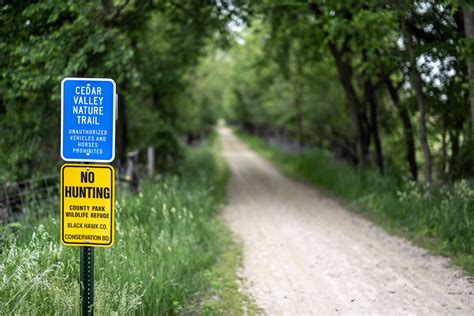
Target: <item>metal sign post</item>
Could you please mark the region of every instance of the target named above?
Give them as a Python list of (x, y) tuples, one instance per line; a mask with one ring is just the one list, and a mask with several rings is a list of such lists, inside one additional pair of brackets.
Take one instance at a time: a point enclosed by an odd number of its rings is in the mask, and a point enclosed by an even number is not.
[[(80, 283), (81, 315), (94, 315), (94, 247), (111, 247), (114, 240), (114, 170), (112, 166), (102, 165), (66, 164), (61, 167), (61, 189), (60, 232), (62, 244), (66, 246), (80, 246)], [(111, 79), (105, 78), (65, 78), (61, 84), (61, 158), (66, 161), (104, 163), (113, 162), (115, 155), (115, 121), (117, 117), (117, 98), (115, 82)]]
[(81, 309), (81, 314), (91, 316), (94, 314), (93, 306), (94, 302), (94, 247), (81, 247), (80, 252), (80, 287)]

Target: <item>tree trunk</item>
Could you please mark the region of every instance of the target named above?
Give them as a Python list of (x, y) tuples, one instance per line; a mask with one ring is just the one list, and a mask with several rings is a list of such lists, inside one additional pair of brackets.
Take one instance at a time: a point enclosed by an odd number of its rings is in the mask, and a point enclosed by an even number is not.
[(350, 67), (343, 59), (342, 53), (340, 51), (333, 42), (327, 43), (335, 61), (340, 81), (343, 86), (345, 92), (350, 114), (351, 116), (352, 123), (356, 133), (356, 139), (358, 163), (363, 164), (368, 161), (368, 149), (366, 135), (363, 124), (363, 121), (361, 113), (360, 103), (358, 99), (354, 88), (352, 84), (352, 72)]
[(447, 114), (443, 113), (442, 123), (441, 132), (441, 146), (442, 144), (441, 151), (441, 155), (440, 170), (439, 168), (440, 175), (443, 180), (443, 182), (446, 178), (446, 173), (447, 153), (447, 125), (446, 118)]
[(381, 76), (383, 81), (386, 86), (393, 103), (398, 112), (403, 128), (405, 140), (406, 154), (406, 160), (409, 166), (409, 169), (413, 180), (417, 182), (418, 176), (418, 167), (416, 161), (416, 155), (415, 142), (413, 133), (413, 129), (409, 114), (405, 106), (400, 104), (400, 100), (397, 92), (390, 78), (386, 73), (382, 73)]
[[(474, 135), (474, 55), (467, 56), (468, 71), (468, 75), (470, 87), (469, 94), (470, 94), (471, 116), (471, 136)], [(466, 5), (463, 9), (464, 27), (465, 31), (465, 35), (468, 41), (470, 40), (474, 40), (474, 12), (473, 8)]]
[(369, 104), (370, 112), (370, 123), (369, 125), (374, 142), (375, 150), (375, 155), (376, 161), (380, 174), (384, 175), (384, 162), (381, 143), (378, 128), (378, 118), (377, 107), (378, 105), (376, 100), (374, 88), (370, 80), (366, 80), (364, 84), (364, 92), (367, 100)]
[(0, 98), (0, 116), (6, 114), (6, 107), (4, 102), (2, 98)]
[[(364, 129), (362, 117), (362, 110), (354, 88), (352, 84), (352, 70), (350, 65), (344, 61), (342, 52), (338, 48), (335, 42), (329, 40), (328, 45), (329, 49), (335, 60), (336, 65), (340, 81), (344, 88), (354, 131), (356, 135), (356, 151), (358, 160), (357, 164), (364, 164), (368, 158), (368, 146), (367, 137)], [(317, 20), (323, 15), (323, 12), (319, 9), (318, 4), (311, 2), (308, 6)]]
[(423, 152), (425, 162), (424, 163), (424, 173), (425, 181), (429, 184), (432, 180), (432, 159), (431, 152), (429, 146), (427, 137), (426, 124), (426, 107), (422, 89), (422, 81), (421, 76), (417, 68), (416, 61), (416, 57), (413, 45), (412, 37), (409, 31), (406, 21), (403, 21), (404, 25), (405, 33), (405, 43), (409, 54), (411, 74), (412, 76), (412, 82), (414, 90), (415, 90), (416, 98), (419, 110), (419, 127), (420, 135), (419, 133), (420, 142)]
[(302, 106), (300, 97), (301, 91), (300, 93), (300, 88), (296, 83), (294, 86), (294, 95), (295, 93), (294, 101), (294, 105), (296, 112), (297, 125), (298, 135), (298, 141), (301, 148), (303, 148), (305, 145), (304, 129), (303, 120)]
[(460, 145), (459, 142), (459, 134), (460, 134), (459, 130), (455, 129), (450, 133), (451, 150), (451, 154), (449, 166), (450, 176), (452, 176), (453, 172), (453, 170), (457, 169), (457, 160), (459, 152)]

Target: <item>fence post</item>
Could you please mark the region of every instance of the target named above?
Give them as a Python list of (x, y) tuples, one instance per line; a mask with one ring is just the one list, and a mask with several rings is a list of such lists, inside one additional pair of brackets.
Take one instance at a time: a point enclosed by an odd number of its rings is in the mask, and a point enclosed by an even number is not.
[(154, 150), (153, 146), (148, 146), (147, 151), (147, 164), (148, 174), (150, 177), (153, 176), (154, 172), (154, 167), (155, 159)]
[(6, 211), (6, 218), (4, 221), (2, 218), (2, 222), (7, 223), (12, 219), (12, 211), (10, 206), (8, 192), (5, 184), (3, 187), (4, 188), (5, 200), (5, 206), (4, 204)]
[(126, 175), (128, 181), (129, 179), (130, 187), (130, 191), (134, 193), (138, 192), (139, 183), (138, 162), (138, 150), (134, 150), (136, 151), (129, 152), (127, 156), (127, 168)]

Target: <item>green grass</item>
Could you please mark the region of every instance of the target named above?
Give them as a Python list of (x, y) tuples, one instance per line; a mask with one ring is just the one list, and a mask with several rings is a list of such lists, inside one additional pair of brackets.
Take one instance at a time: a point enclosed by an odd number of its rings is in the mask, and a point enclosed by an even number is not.
[[(235, 244), (218, 216), (219, 207), (224, 198), (224, 186), (227, 170), (218, 155), (216, 142), (188, 152), (187, 158), (176, 174), (147, 181), (138, 195), (122, 192), (116, 204), (116, 238), (114, 246), (109, 249), (95, 249), (95, 310), (98, 315), (123, 314), (143, 314), (147, 315), (188, 314), (216, 315), (223, 314), (242, 315), (244, 306), (249, 306), (253, 311), (253, 304), (247, 296), (239, 291), (236, 271), (240, 261), (240, 248)], [(29, 314), (42, 315), (55, 313), (73, 315), (80, 313), (79, 290), (79, 247), (63, 247), (59, 242), (58, 216), (51, 216), (38, 221), (26, 221), (3, 228), (0, 264), (0, 314)]]
[(299, 179), (316, 185), (338, 198), (351, 209), (378, 223), (391, 232), (404, 236), (434, 252), (451, 257), (455, 263), (463, 267), (469, 275), (474, 275), (474, 189), (471, 183), (465, 180), (450, 185), (438, 186), (420, 185), (408, 180), (399, 179), (394, 177), (383, 177), (373, 170), (361, 169), (355, 169), (343, 162), (337, 160), (328, 151), (316, 150), (306, 151), (300, 154), (289, 154), (269, 145), (259, 138), (240, 133), (240, 137), (250, 146), (266, 158), (277, 164), (287, 174)]

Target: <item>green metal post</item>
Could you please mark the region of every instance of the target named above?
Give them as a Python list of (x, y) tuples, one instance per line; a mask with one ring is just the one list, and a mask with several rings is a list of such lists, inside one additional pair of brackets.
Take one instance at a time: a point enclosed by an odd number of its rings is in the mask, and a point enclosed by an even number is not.
[(81, 247), (80, 252), (80, 275), (81, 287), (80, 291), (81, 303), (82, 306), (81, 311), (83, 316), (92, 316), (94, 311), (94, 306), (93, 308), (94, 300), (94, 247)]

